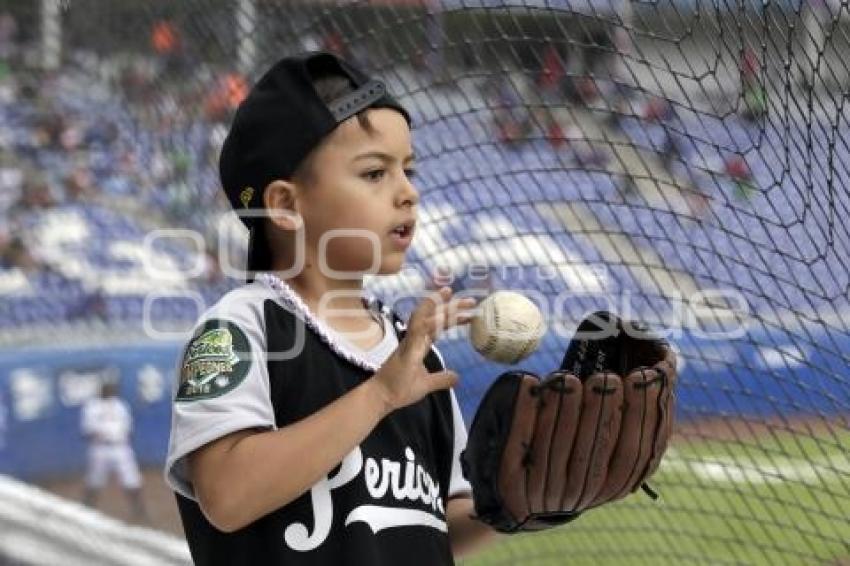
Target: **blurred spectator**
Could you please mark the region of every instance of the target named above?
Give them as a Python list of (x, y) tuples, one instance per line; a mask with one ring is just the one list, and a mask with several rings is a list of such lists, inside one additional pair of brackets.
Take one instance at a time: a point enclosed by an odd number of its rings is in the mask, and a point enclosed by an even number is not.
[(458, 47), (459, 48), (462, 67), (465, 71), (477, 70), (481, 65), (481, 59), (482, 59), (477, 50), (477, 43), (469, 41), (461, 43)]
[(65, 179), (65, 194), (66, 202), (75, 203), (89, 201), (93, 200), (96, 195), (96, 191), (94, 185), (94, 180), (90, 170), (86, 167), (82, 166), (77, 166)]
[(20, 200), (24, 181), (24, 173), (20, 166), (19, 167), (12, 155), (7, 152), (3, 151), (0, 154), (0, 210), (8, 210)]
[(549, 45), (543, 52), (543, 63), (540, 69), (540, 73), (537, 77), (537, 85), (543, 98), (544, 102), (555, 104), (560, 103), (561, 93), (561, 86), (567, 74), (563, 59), (558, 51), (558, 48), (553, 45)]
[(85, 131), (84, 142), (87, 146), (98, 145), (108, 147), (115, 143), (119, 136), (118, 126), (113, 121), (105, 117), (96, 117), (94, 122), (89, 125)]
[(658, 153), (660, 161), (667, 171), (672, 173), (675, 165), (682, 162), (683, 158), (682, 143), (679, 134), (667, 128), (664, 129), (665, 135), (661, 149)]
[[(444, 84), (451, 79), (448, 67), (445, 58), (445, 34), (443, 22), (439, 10), (427, 9), (424, 18), (423, 28), (426, 47), (418, 54), (414, 56), (413, 64), (415, 69), (430, 80), (434, 84)], [(366, 68), (373, 68), (370, 63), (371, 55), (365, 45), (358, 43), (352, 49), (355, 59), (355, 63)]]
[(7, 11), (0, 13), (0, 58), (7, 60), (11, 58), (16, 53), (16, 44), (18, 28), (17, 23), (13, 15)]
[(698, 219), (701, 219), (706, 217), (711, 208), (711, 200), (709, 196), (697, 188), (681, 188), (686, 200), (689, 208), (693, 216)]
[(583, 168), (597, 170), (607, 165), (611, 157), (609, 153), (593, 145), (589, 145), (583, 149), (577, 149), (574, 153), (574, 159), (577, 165)]
[(671, 104), (665, 98), (654, 96), (649, 98), (643, 106), (642, 115), (647, 122), (662, 122), (671, 119), (674, 115), (674, 114)]
[[(159, 185), (169, 181), (173, 175), (173, 166), (171, 161), (162, 149), (158, 147), (153, 150), (148, 163), (148, 176), (154, 184)], [(137, 167), (135, 156), (132, 152), (126, 152), (121, 159), (121, 171), (125, 173), (129, 173)]]
[(554, 114), (548, 114), (551, 118), (548, 123), (545, 133), (545, 137), (549, 142), (553, 149), (557, 149), (567, 144), (566, 134)]
[(36, 122), (34, 130), (34, 138), (37, 147), (53, 149), (61, 149), (62, 135), (66, 129), (66, 118), (60, 113), (53, 110), (48, 110), (40, 115)]
[(206, 142), (206, 146), (202, 154), (201, 158), (206, 160), (209, 163), (214, 163), (218, 161), (218, 157), (225, 140), (228, 133), (228, 126), (222, 123), (214, 123), (210, 129)]
[(163, 74), (167, 77), (179, 77), (185, 67), (184, 62), (182, 40), (177, 26), (171, 20), (163, 19), (154, 23), (151, 29), (150, 42), (152, 48), (161, 61), (163, 68)]
[(627, 96), (619, 96), (610, 101), (609, 106), (609, 113), (603, 119), (606, 126), (615, 130), (622, 130), (625, 118), (632, 114), (632, 106)]
[[(14, 75), (10, 69), (6, 61), (0, 60), (0, 105), (4, 105), (8, 108), (16, 102), (18, 85)], [(0, 127), (0, 147), (9, 147), (11, 141), (10, 136), (12, 133), (8, 123), (2, 123)]]
[(204, 102), (205, 117), (212, 122), (226, 122), (241, 102), (248, 95), (249, 85), (241, 74), (234, 72), (228, 72), (219, 77), (213, 87), (206, 96)]
[(50, 185), (43, 175), (30, 171), (26, 173), (19, 201), (13, 207), (23, 211), (30, 211), (47, 209), (55, 206), (57, 201), (56, 197)]
[(598, 82), (601, 78), (608, 78), (611, 74), (608, 69), (610, 65), (609, 58), (613, 43), (606, 30), (586, 31), (582, 46), (574, 48), (569, 52), (565, 65), (566, 76), (564, 82), (564, 94), (572, 103), (592, 106), (599, 101), (601, 93), (600, 86)]
[(142, 111), (151, 107), (152, 100), (156, 91), (156, 85), (154, 79), (152, 70), (138, 63), (131, 63), (122, 68), (120, 75), (119, 82), (122, 95), (127, 101), (135, 105)]
[(744, 103), (744, 107), (741, 113), (744, 118), (751, 121), (756, 121), (762, 118), (767, 110), (767, 93), (760, 79), (761, 69), (761, 64), (755, 50), (747, 46), (743, 51), (740, 64), (741, 86), (741, 94)]
[(725, 172), (735, 185), (735, 196), (740, 200), (749, 200), (756, 191), (756, 188), (751, 170), (745, 159), (741, 156), (734, 156), (727, 159), (725, 163)]
[(161, 56), (169, 56), (178, 49), (179, 40), (177, 31), (173, 23), (168, 20), (161, 20), (154, 23), (151, 33), (151, 45), (156, 53)]
[(595, 77), (591, 76), (583, 76), (575, 78), (575, 90), (580, 102), (587, 106), (593, 105), (600, 98), (600, 90)]
[(529, 110), (516, 86), (510, 76), (506, 75), (494, 75), (484, 87), (485, 97), (489, 100), (492, 111), (493, 119), (497, 137), (502, 143), (513, 144), (527, 140), (533, 126)]
[(0, 263), (8, 269), (12, 269), (16, 268), (28, 273), (33, 273), (42, 268), (42, 264), (32, 255), (26, 245), (20, 237), (13, 237), (4, 245), (0, 249)]
[(605, 25), (600, 25), (586, 33), (586, 40), (587, 48), (582, 51), (585, 58), (585, 66), (587, 71), (594, 76), (601, 77), (610, 77), (612, 72), (615, 67), (613, 59), (616, 55), (614, 31), (616, 27)]
[(627, 34), (618, 33), (619, 28), (615, 26), (602, 26), (596, 29), (585, 30), (583, 44), (572, 49), (566, 58), (565, 68), (566, 74), (562, 83), (564, 96), (573, 103), (591, 107), (602, 105), (616, 109), (621, 99), (630, 97), (630, 90), (622, 77), (624, 73), (623, 56), (629, 51), (630, 39)]
[(195, 190), (183, 179), (176, 179), (165, 188), (167, 198), (167, 202), (165, 212), (176, 220), (182, 219), (190, 215), (195, 211), (194, 208), (197, 195)]
[(98, 320), (106, 322), (109, 318), (108, 306), (105, 297), (100, 289), (95, 290), (86, 294), (72, 307), (67, 312), (67, 316), (69, 320), (79, 319), (86, 320)]
[(321, 41), (322, 50), (330, 52), (344, 59), (350, 59), (348, 47), (341, 33), (337, 30), (333, 28), (329, 28), (324, 34)]
[(556, 46), (550, 45), (544, 51), (542, 66), (536, 84), (543, 103), (536, 115), (538, 121), (543, 129), (546, 138), (555, 149), (565, 144), (564, 131), (556, 116), (555, 111), (563, 102), (562, 85), (566, 75), (562, 58)]
[(130, 440), (132, 429), (132, 416), (128, 404), (118, 396), (118, 387), (116, 383), (108, 381), (101, 385), (100, 396), (87, 401), (82, 408), (80, 424), (82, 433), (88, 442), (88, 458), (85, 482), (84, 503), (89, 506), (95, 506), (97, 497), (113, 473), (116, 474), (130, 501), (137, 519), (146, 521), (147, 515), (141, 494), (142, 478)]

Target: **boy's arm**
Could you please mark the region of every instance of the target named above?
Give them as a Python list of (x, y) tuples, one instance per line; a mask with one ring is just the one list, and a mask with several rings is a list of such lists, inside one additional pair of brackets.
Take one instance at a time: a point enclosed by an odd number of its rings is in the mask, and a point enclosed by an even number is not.
[(413, 403), (434, 391), (452, 386), (458, 377), (452, 372), (429, 373), (421, 362), (439, 333), (453, 325), (469, 323), (467, 310), (474, 306), (473, 298), (449, 302), (451, 291), (445, 287), (437, 297), (423, 300), (411, 316), (407, 333), (394, 353), (372, 378), (307, 418), (276, 431), (262, 432), (242, 430), (211, 442), (189, 454), (189, 473), (196, 497), (208, 520), (219, 529), (226, 532), (237, 530), (296, 499), (322, 478), (368, 435), (384, 416), (396, 409)]
[(473, 500), (471, 496), (460, 496), (449, 499), (446, 510), (449, 536), (453, 555), (458, 557), (482, 550), (487, 545), (493, 543), (504, 535), (482, 522), (471, 518), (474, 513)]
[(210, 522), (225, 533), (237, 530), (296, 499), (324, 476), (361, 442), (389, 411), (376, 381), (370, 379), (323, 409), (296, 423), (275, 431), (263, 432), (244, 430), (225, 436), (197, 450), (189, 456), (190, 475), (198, 502)]

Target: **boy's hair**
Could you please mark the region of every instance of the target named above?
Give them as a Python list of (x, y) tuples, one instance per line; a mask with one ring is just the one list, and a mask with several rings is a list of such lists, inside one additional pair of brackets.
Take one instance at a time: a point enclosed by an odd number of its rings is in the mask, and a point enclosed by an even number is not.
[[(230, 131), (223, 145), (219, 163), (222, 186), (233, 208), (238, 211), (258, 211), (263, 209), (263, 190), (274, 180), (291, 179), (311, 152), (341, 123), (355, 115), (364, 124), (364, 111), (369, 108), (389, 108), (400, 112), (410, 125), (409, 113), (387, 92), (384, 83), (372, 79), (354, 66), (330, 53), (316, 52), (282, 59), (263, 75), (237, 109)], [(262, 214), (255, 213), (239, 216), (250, 231), (248, 274), (250, 281), (253, 271), (271, 268), (271, 254), (263, 230)]]

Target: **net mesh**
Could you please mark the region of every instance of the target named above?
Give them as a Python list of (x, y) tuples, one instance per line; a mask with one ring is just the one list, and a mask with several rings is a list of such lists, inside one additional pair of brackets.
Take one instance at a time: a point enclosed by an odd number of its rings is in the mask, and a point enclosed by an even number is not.
[[(840, 563), (850, 558), (850, 496), (848, 346), (848, 162), (846, 101), (850, 47), (846, 2), (807, 2), (548, 0), (376, 0), (371, 2), (184, 0), (69, 1), (56, 3), (62, 36), (59, 67), (49, 72), (36, 71), (44, 59), (44, 20), (35, 3), (0, 2), (17, 20), (19, 42), (9, 59), (19, 82), (84, 117), (94, 108), (121, 126), (109, 158), (126, 159), (139, 173), (127, 191), (114, 190), (108, 202), (145, 209), (164, 225), (188, 227), (217, 243), (221, 213), (230, 214), (217, 184), (217, 152), (235, 106), (253, 80), (283, 54), (318, 48), (339, 52), (384, 79), (413, 115), (420, 222), (408, 267), (397, 277), (371, 281), (372, 289), (405, 312), (436, 271), (445, 269), (455, 290), (519, 289), (540, 305), (550, 326), (540, 349), (522, 365), (544, 374), (559, 363), (571, 331), (586, 312), (602, 308), (640, 318), (668, 331), (681, 359), (677, 434), (655, 480), (659, 503), (637, 495), (598, 510), (565, 527), (530, 536), (514, 536), (465, 563), (758, 564)], [(502, 367), (483, 362), (458, 330), (440, 342), (448, 364), (462, 376), (457, 393), (467, 419)]]

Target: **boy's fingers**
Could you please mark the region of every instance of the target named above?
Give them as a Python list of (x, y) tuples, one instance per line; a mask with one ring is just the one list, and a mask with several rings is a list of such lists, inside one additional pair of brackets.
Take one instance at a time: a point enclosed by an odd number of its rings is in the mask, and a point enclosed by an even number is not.
[(443, 305), (451, 298), (452, 292), (449, 287), (443, 287), (436, 291), (429, 293), (424, 296), (411, 315), (409, 327), (414, 327), (423, 320), (426, 320), (434, 316), (438, 309)]
[(429, 294), (423, 298), (412, 314), (409, 322), (407, 336), (412, 336), (417, 340), (420, 338), (427, 338), (433, 341), (436, 337), (434, 326), (434, 319), (444, 316), (442, 313), (446, 303), (451, 298), (452, 292), (449, 287), (443, 287), (437, 291)]
[(443, 331), (457, 325), (469, 323), (474, 315), (476, 303), (475, 299), (471, 297), (467, 297), (454, 300), (438, 309), (433, 319), (433, 326), (436, 331), (434, 334), (434, 339)]
[(416, 363), (420, 364), (431, 345), (432, 340), (428, 334), (414, 333), (408, 331), (398, 348), (400, 354), (405, 364)]
[(445, 328), (446, 329), (456, 325), (468, 323), (475, 314), (476, 300), (472, 297), (465, 297), (452, 302), (447, 307), (448, 312)]
[(451, 295), (451, 288), (443, 287), (437, 291), (427, 294), (416, 307), (410, 317), (406, 334), (399, 347), (402, 355), (410, 359), (422, 359), (436, 337), (436, 330), (434, 326), (434, 318), (445, 302)]
[(429, 348), (438, 338), (442, 331), (457, 325), (468, 323), (475, 314), (476, 300), (472, 297), (466, 297), (450, 300), (452, 296), (452, 290), (448, 287), (444, 287), (425, 297), (411, 316), (407, 334), (403, 342), (407, 342), (403, 351), (406, 355), (416, 358), (424, 357)]
[(449, 370), (428, 374), (426, 377), (426, 382), (429, 392), (434, 392), (452, 387), (458, 382), (458, 375), (454, 371)]

